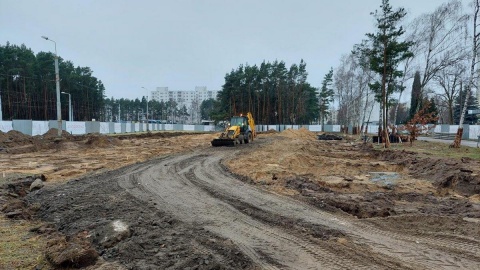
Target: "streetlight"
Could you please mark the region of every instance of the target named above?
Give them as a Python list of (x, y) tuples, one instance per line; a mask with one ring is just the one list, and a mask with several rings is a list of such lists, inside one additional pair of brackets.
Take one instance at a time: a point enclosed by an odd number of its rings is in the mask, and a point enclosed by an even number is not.
[(56, 97), (57, 103), (56, 101), (57, 113), (57, 118), (58, 124), (57, 128), (58, 132), (58, 137), (62, 137), (62, 121), (61, 112), (60, 91), (60, 84), (59, 73), (58, 58), (56, 46), (56, 41), (52, 40), (45, 36), (40, 36), (44, 39), (48, 41), (52, 41), (55, 45), (55, 70), (56, 90)]
[(73, 115), (71, 103), (71, 95), (70, 93), (62, 92), (61, 93), (61, 94), (65, 94), (69, 96), (69, 121), (73, 121)]
[(149, 131), (149, 127), (148, 112), (148, 89), (144, 87), (141, 87), (146, 90), (147, 90), (147, 95), (146, 99), (147, 103), (146, 107), (146, 111), (147, 127), (147, 132)]

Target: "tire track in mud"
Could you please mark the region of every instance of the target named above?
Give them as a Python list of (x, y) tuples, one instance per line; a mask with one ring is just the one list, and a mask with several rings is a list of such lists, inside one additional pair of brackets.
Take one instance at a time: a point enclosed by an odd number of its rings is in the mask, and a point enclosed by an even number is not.
[[(195, 167), (202, 166), (200, 161), (197, 166), (191, 166), (192, 160), (198, 160), (198, 157), (187, 158), (183, 156), (157, 165), (125, 177), (121, 180), (121, 184), (135, 196), (143, 200), (147, 199), (155, 201), (166, 210), (181, 220), (197, 224), (216, 234), (231, 240), (262, 269), (277, 269), (281, 268), (296, 269), (316, 269), (320, 266), (329, 269), (346, 269), (350, 267), (358, 269), (375, 269), (375, 265), (359, 263), (349, 258), (340, 257), (330, 252), (277, 228), (265, 224), (248, 216), (230, 205), (212, 196), (191, 182), (186, 176)], [(148, 198), (144, 194), (149, 194)]]
[[(314, 269), (319, 267), (331, 269), (383, 269), (387, 268), (438, 269), (478, 269), (480, 259), (479, 246), (475, 240), (465, 241), (434, 236), (412, 236), (394, 232), (381, 230), (372, 225), (343, 215), (328, 213), (285, 196), (275, 195), (240, 181), (224, 170), (219, 162), (223, 159), (241, 154), (235, 149), (213, 149), (180, 156), (175, 156), (138, 170), (120, 179), (120, 184), (130, 193), (141, 200), (153, 200), (160, 207), (183, 221), (197, 224), (214, 233), (231, 240), (262, 269), (288, 268), (293, 269)], [(362, 247), (366, 251), (357, 252), (355, 257), (346, 255), (356, 253), (345, 248), (346, 254), (340, 253), (328, 244), (322, 244), (302, 235), (291, 228), (280, 227), (272, 223), (272, 215), (278, 219), (285, 218), (340, 231), (351, 238), (355, 244)], [(265, 213), (271, 218), (260, 218), (243, 213), (243, 208), (248, 208)]]
[[(408, 257), (416, 261), (413, 266), (421, 268), (444, 269), (454, 268), (459, 269), (480, 269), (480, 241), (473, 239), (466, 240), (459, 238), (443, 237), (439, 235), (431, 236), (411, 236), (407, 234), (402, 234), (390, 231), (384, 231), (362, 221), (350, 218), (346, 218), (341, 215), (328, 213), (315, 208), (309, 205), (304, 206), (309, 211), (303, 211), (299, 208), (289, 214), (296, 215), (299, 213), (307, 218), (308, 222), (320, 223), (345, 232), (355, 238), (359, 244), (363, 244), (367, 243), (376, 252), (395, 257)], [(205, 162), (211, 162), (215, 170), (209, 170), (207, 174), (210, 174), (209, 179), (221, 179), (222, 175), (232, 178), (222, 168), (220, 164), (221, 157), (217, 157), (218, 160), (209, 159)], [(282, 205), (283, 209), (278, 209), (277, 213), (285, 213), (286, 205)], [(221, 185), (218, 182), (211, 182), (211, 184)], [(304, 204), (301, 202), (295, 201), (294, 204)], [(269, 207), (275, 206), (279, 204), (270, 204)], [(322, 223), (326, 220), (329, 221), (329, 224)], [(204, 164), (205, 168), (210, 165)], [(256, 203), (262, 205), (261, 201)]]

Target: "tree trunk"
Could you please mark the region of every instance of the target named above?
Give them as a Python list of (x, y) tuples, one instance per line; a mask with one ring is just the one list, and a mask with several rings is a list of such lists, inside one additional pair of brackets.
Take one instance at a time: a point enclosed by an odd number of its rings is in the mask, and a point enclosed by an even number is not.
[(383, 132), (384, 141), (383, 139), (384, 147), (389, 149), (390, 145), (390, 144), (388, 136), (387, 117), (387, 112), (386, 114), (387, 108), (387, 94), (386, 85), (387, 81), (386, 80), (387, 72), (386, 68), (387, 62), (387, 45), (385, 42), (384, 47), (384, 64), (384, 70), (382, 78), (382, 100), (383, 104), (382, 108), (383, 118)]
[[(474, 6), (473, 29), (473, 36), (472, 59), (470, 72), (469, 85), (468, 85), (465, 99), (463, 107), (461, 113), (459, 125), (455, 139), (451, 146), (454, 148), (460, 148), (463, 132), (463, 124), (468, 103), (469, 98), (471, 94), (471, 90), (474, 84), (475, 68), (476, 64), (477, 50), (477, 46), (479, 35), (477, 32), (477, 20), (480, 7), (479, 0), (475, 0)], [(461, 93), (461, 88), (460, 91)]]

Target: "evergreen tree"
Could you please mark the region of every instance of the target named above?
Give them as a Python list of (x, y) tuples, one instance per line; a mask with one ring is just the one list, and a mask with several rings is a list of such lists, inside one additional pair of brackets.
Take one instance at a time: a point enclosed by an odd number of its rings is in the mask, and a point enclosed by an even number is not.
[(403, 75), (403, 71), (397, 70), (398, 64), (413, 55), (409, 50), (413, 42), (400, 41), (400, 38), (405, 32), (403, 28), (398, 26), (400, 22), (406, 15), (404, 8), (393, 9), (389, 3), (389, 0), (382, 0), (381, 9), (372, 13), (376, 20), (377, 33), (368, 33), (367, 36), (371, 44), (369, 48), (364, 48), (363, 52), (369, 56), (370, 61), (370, 69), (380, 75), (381, 80), (371, 85), (372, 90), (376, 92), (377, 97), (381, 97), (381, 101), (383, 121), (382, 128), (384, 132), (383, 137), (384, 137), (385, 147), (389, 147), (387, 128), (387, 114), (389, 95), (396, 90), (398, 90), (396, 80)]
[(263, 62), (258, 68), (257, 66), (241, 65), (236, 69), (225, 75), (225, 83), (218, 95), (218, 100), (215, 104), (213, 120), (219, 121), (227, 119), (233, 115), (237, 115), (241, 113), (251, 112), (257, 123), (284, 124), (308, 124), (314, 121), (318, 116), (318, 101), (317, 90), (306, 81), (307, 77), (306, 64), (302, 59), (298, 65), (294, 64), (288, 69), (283, 61)]
[(321, 121), (322, 127), (322, 131), (325, 119), (329, 114), (329, 106), (332, 101), (333, 103), (334, 91), (332, 87), (333, 79), (333, 68), (331, 68), (329, 72), (325, 75), (323, 80), (319, 95), (319, 110), (320, 116), (319, 120)]
[(414, 80), (412, 86), (411, 98), (410, 109), (409, 119), (412, 119), (415, 114), (419, 111), (421, 104), (422, 97), (421, 80), (421, 76), (419, 71), (416, 71), (414, 76)]

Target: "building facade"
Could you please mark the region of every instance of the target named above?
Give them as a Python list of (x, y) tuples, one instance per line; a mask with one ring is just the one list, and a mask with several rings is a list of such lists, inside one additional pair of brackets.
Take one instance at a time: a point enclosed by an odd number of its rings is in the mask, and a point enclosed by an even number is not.
[(201, 123), (201, 119), (200, 106), (203, 101), (211, 98), (216, 100), (219, 90), (209, 90), (204, 86), (196, 86), (194, 91), (175, 90), (173, 91), (168, 89), (168, 87), (157, 87), (155, 91), (151, 91), (150, 99), (162, 102), (175, 101), (177, 104), (177, 108), (180, 109), (184, 106), (186, 107), (189, 115), (187, 121), (188, 124), (194, 124)]

